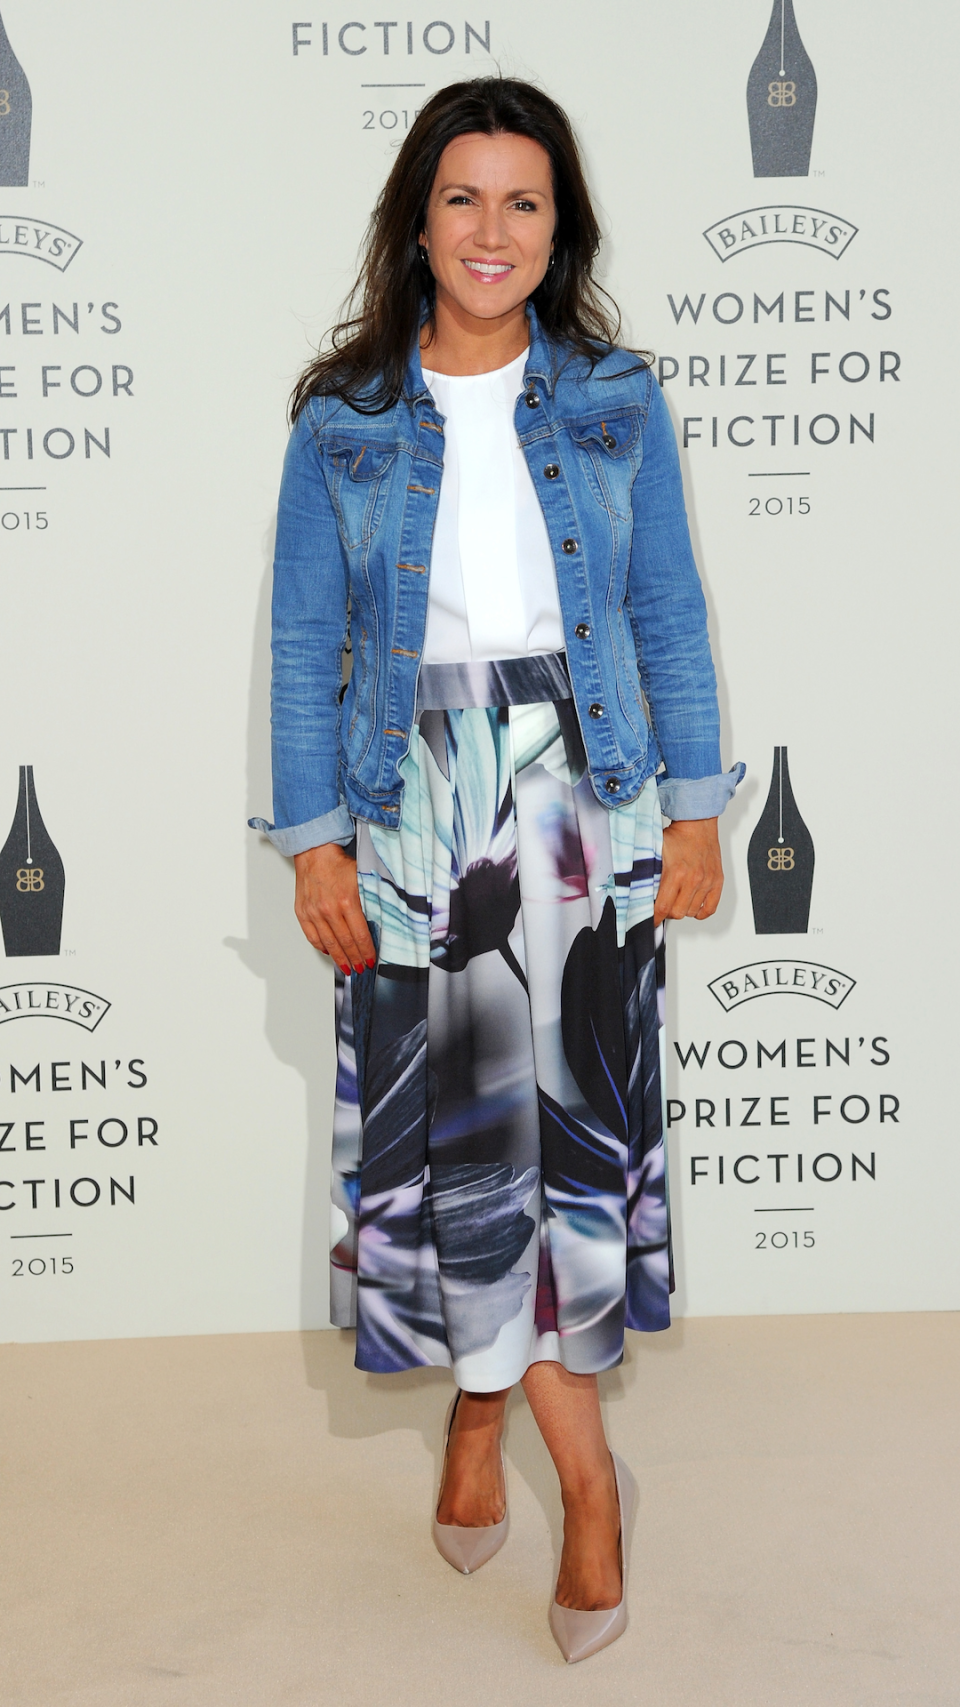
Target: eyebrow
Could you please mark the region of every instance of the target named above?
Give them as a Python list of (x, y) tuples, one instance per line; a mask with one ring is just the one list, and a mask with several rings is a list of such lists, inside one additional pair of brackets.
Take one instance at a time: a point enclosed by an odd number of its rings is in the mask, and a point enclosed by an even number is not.
[[(459, 190), (464, 191), (472, 195), (479, 196), (482, 192), (479, 186), (461, 183), (448, 183), (440, 187), (436, 193), (443, 194), (452, 190)], [(531, 189), (521, 188), (512, 190), (508, 194), (506, 199), (514, 199), (521, 196), (544, 196), (548, 193), (541, 189)]]

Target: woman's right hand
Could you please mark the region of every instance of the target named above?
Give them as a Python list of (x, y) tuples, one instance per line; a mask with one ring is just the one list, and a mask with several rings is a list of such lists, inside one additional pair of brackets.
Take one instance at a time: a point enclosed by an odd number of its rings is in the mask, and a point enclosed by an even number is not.
[(310, 944), (335, 960), (346, 975), (352, 969), (358, 972), (375, 965), (375, 950), (360, 903), (356, 861), (336, 842), (311, 848), (294, 857), (296, 877), (295, 914)]

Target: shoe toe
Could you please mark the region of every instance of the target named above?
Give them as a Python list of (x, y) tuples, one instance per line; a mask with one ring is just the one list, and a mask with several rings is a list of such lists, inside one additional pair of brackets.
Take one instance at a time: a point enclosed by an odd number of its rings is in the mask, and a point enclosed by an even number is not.
[(442, 1525), (434, 1520), (433, 1535), (435, 1544), (442, 1557), (455, 1569), (464, 1574), (471, 1574), (478, 1570), (496, 1554), (504, 1544), (507, 1531), (507, 1518), (500, 1523), (480, 1528), (468, 1528), (451, 1525)]
[(551, 1632), (567, 1663), (575, 1663), (590, 1656), (617, 1639), (626, 1627), (626, 1611), (624, 1601), (614, 1608), (597, 1611), (588, 1611), (566, 1608), (554, 1602), (551, 1607), (549, 1617)]

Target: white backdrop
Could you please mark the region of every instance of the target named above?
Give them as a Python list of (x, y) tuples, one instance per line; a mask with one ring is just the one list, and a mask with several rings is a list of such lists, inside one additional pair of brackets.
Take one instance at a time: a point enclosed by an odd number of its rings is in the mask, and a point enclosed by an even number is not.
[[(722, 824), (729, 889), (717, 919), (671, 932), (671, 1159), (680, 1311), (695, 1314), (958, 1308), (955, 1224), (960, 1183), (952, 1092), (955, 840), (951, 753), (955, 716), (953, 531), (957, 420), (947, 353), (956, 239), (943, 196), (957, 119), (945, 82), (960, 28), (949, 9), (918, 0), (905, 36), (899, 5), (798, 0), (798, 23), (820, 87), (809, 174), (753, 178), (746, 81), (770, 20), (770, 0), (500, 3), (388, 21), (362, 0), (336, 13), (311, 0), (171, 0), (160, 10), (104, 0), (2, 0), (3, 21), (33, 94), (29, 183), (0, 188), (0, 579), (3, 600), (0, 841), (15, 815), (19, 766), (32, 764), (37, 803), (66, 869), (61, 952), (0, 961), (0, 1334), (21, 1340), (275, 1329), (326, 1322), (326, 1184), (333, 1063), (330, 973), (298, 936), (289, 867), (243, 823), (270, 806), (267, 707), (269, 566), (288, 388), (350, 284), (366, 216), (411, 113), (441, 83), (494, 68), (543, 80), (579, 126), (609, 238), (604, 262), (631, 341), (655, 350), (681, 436), (690, 515), (710, 606), (725, 717), (725, 763), (743, 757), (750, 773)], [(808, 931), (756, 933), (746, 863), (780, 747), (816, 856)], [(798, 836), (768, 845), (758, 839), (762, 867), (804, 863)], [(97, 999), (80, 1025), (80, 989)]]

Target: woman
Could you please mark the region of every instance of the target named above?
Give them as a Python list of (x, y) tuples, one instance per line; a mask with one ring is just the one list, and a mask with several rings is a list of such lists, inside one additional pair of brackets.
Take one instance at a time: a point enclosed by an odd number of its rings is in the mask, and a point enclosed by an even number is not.
[[(625, 1623), (622, 1542), (633, 1481), (605, 1444), (596, 1373), (621, 1361), (624, 1328), (666, 1328), (670, 1271), (658, 1048), (663, 919), (712, 916), (723, 885), (716, 822), (743, 769), (721, 775), (715, 683), (671, 425), (647, 362), (617, 347), (617, 328), (591, 275), (600, 237), (569, 121), (543, 92), (513, 79), (483, 79), (443, 88), (422, 110), (396, 160), (373, 217), (356, 313), (298, 383), (280, 501), (275, 571), (273, 728), (276, 826), (255, 821), (296, 864), (296, 914), (309, 941), (339, 965), (339, 1062), (334, 1137), (333, 1320), (357, 1327), (357, 1367), (380, 1372), (428, 1364), (452, 1366), (456, 1384), (433, 1534), (444, 1557), (466, 1573), (492, 1557), (507, 1534), (500, 1438), (508, 1389), (520, 1380), (560, 1476), (565, 1540), (550, 1625), (567, 1660), (583, 1658), (619, 1635)], [(342, 690), (342, 652), (351, 646), (353, 672)]]

